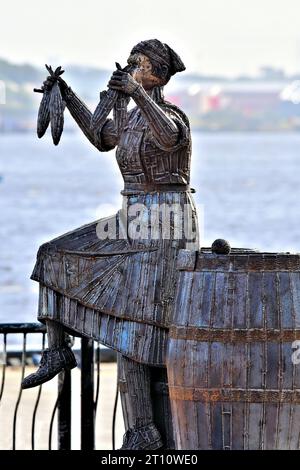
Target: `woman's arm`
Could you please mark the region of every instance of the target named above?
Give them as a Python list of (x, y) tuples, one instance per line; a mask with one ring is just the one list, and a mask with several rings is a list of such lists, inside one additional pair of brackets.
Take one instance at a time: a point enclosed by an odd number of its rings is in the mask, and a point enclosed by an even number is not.
[(140, 109), (147, 121), (154, 137), (161, 146), (172, 149), (178, 142), (179, 136), (179, 131), (175, 122), (167, 114), (147, 93), (140, 84), (137, 89), (133, 92), (132, 97)]
[(180, 137), (180, 133), (176, 124), (172, 119), (149, 95), (145, 90), (129, 73), (122, 71), (118, 71), (113, 73), (108, 85), (110, 89), (122, 91), (132, 97), (140, 109), (147, 121), (154, 137), (158, 143), (163, 147), (170, 150), (177, 145)]
[[(99, 127), (94, 130), (91, 127), (91, 120), (93, 115), (86, 105), (73, 91), (70, 87), (63, 89), (63, 98), (70, 113), (82, 131), (91, 143), (100, 151), (108, 151), (114, 148), (118, 144), (119, 138), (119, 130), (120, 124), (118, 120), (116, 120), (116, 115), (121, 113), (114, 112), (114, 119), (109, 119), (105, 115), (102, 123)], [(123, 115), (127, 113), (127, 101), (126, 103), (121, 99), (117, 99), (116, 107), (123, 113)]]
[[(56, 80), (58, 81), (62, 97), (70, 113), (84, 134), (93, 145), (100, 151), (108, 151), (114, 148), (118, 143), (127, 118), (127, 106), (130, 98), (124, 94), (113, 90), (104, 91), (100, 93), (100, 101), (93, 115), (86, 105), (76, 94), (60, 76), (49, 75), (43, 84), (43, 90), (51, 89)], [(112, 109), (114, 109), (113, 119), (107, 119)]]

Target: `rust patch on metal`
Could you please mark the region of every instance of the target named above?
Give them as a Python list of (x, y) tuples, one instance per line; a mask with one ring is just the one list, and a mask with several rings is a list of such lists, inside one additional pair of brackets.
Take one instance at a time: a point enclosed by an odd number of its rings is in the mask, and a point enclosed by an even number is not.
[(123, 393), (127, 393), (128, 391), (127, 382), (125, 380), (119, 379), (118, 382), (118, 387), (120, 392)]
[(300, 330), (288, 329), (283, 330), (267, 329), (212, 329), (193, 327), (182, 327), (172, 326), (170, 329), (170, 338), (175, 339), (190, 340), (206, 342), (219, 342), (228, 343), (232, 342), (236, 343), (240, 342), (244, 343), (259, 342), (291, 342), (300, 338)]
[(174, 400), (193, 401), (197, 401), (206, 403), (223, 402), (236, 402), (259, 403), (285, 403), (300, 404), (300, 390), (277, 390), (251, 389), (253, 390), (222, 388), (218, 389), (206, 388), (187, 388), (175, 386), (169, 386), (170, 399)]

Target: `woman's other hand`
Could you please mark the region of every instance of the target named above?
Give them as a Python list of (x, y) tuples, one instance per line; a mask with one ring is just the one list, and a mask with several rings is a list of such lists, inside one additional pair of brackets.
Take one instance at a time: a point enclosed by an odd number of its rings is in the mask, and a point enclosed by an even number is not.
[(57, 68), (54, 72), (52, 68), (53, 67), (45, 65), (47, 69), (50, 74), (43, 83), (43, 85), (42, 89), (48, 91), (50, 91), (56, 81), (58, 82), (60, 89), (62, 93), (68, 89), (68, 87), (67, 83), (63, 80), (61, 76), (64, 71), (65, 70), (61, 70), (61, 67), (57, 67)]

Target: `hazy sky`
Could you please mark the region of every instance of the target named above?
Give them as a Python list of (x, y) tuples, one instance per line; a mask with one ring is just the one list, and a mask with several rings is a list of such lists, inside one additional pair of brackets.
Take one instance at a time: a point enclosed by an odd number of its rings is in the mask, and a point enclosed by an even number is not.
[(38, 0), (0, 0), (0, 56), (15, 62), (32, 62), (36, 64), (43, 64), (48, 61), (54, 64), (83, 63), (114, 69), (114, 61), (124, 64), (132, 46), (140, 40), (155, 37), (170, 44), (182, 57), (189, 71), (196, 71), (201, 73), (233, 75), (246, 73), (255, 74), (260, 66), (267, 65), (282, 67), (289, 72), (300, 71), (300, 0), (155, 0), (144, 2), (140, 0), (51, 0), (47, 2)]

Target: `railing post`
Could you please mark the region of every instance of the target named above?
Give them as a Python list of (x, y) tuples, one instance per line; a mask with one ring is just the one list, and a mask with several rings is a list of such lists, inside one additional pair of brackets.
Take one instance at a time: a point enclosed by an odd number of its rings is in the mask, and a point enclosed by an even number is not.
[(71, 371), (64, 371), (59, 374), (58, 379), (58, 391), (59, 395), (58, 402), (58, 450), (71, 450)]
[(81, 340), (81, 450), (94, 450), (94, 420), (95, 416), (94, 409), (94, 341), (83, 337)]

